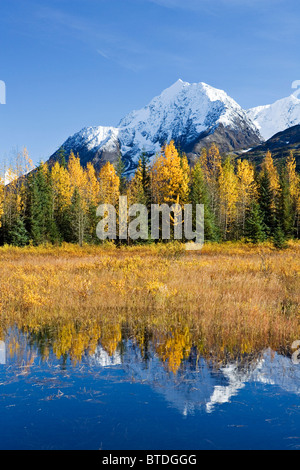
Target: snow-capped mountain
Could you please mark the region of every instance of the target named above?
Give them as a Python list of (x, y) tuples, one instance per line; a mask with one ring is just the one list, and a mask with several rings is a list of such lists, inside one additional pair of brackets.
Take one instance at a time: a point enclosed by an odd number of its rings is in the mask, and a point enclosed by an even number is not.
[(269, 139), (276, 134), (296, 125), (300, 124), (300, 100), (293, 93), (291, 96), (277, 101), (273, 104), (269, 105), (256, 107), (248, 110), (247, 115), (254, 123), (265, 140)]
[[(97, 162), (101, 162), (101, 166), (108, 161), (115, 162), (121, 152), (119, 136), (119, 128), (105, 127), (100, 126), (98, 127), (93, 127), (85, 128), (67, 140), (62, 146), (66, 153), (67, 158), (72, 151), (80, 156), (81, 162), (84, 165), (91, 161), (97, 166)], [(57, 160), (57, 153), (49, 159)]]
[[(213, 142), (217, 143), (222, 151), (229, 151), (245, 149), (259, 145), (262, 139), (257, 128), (251, 121), (244, 110), (231, 98), (224, 91), (216, 89), (204, 83), (197, 83), (191, 84), (178, 79), (176, 83), (156, 97), (145, 107), (137, 111), (133, 111), (121, 120), (118, 128), (108, 127), (94, 127), (84, 129), (70, 138), (62, 145), (68, 154), (71, 150), (80, 155), (83, 164), (91, 160), (98, 168), (108, 160), (114, 162), (121, 153), (126, 164), (128, 173), (136, 167), (138, 159), (144, 150), (151, 156), (155, 155), (165, 143), (173, 139), (188, 156), (192, 159), (200, 152), (201, 148)], [(52, 156), (50, 160), (56, 160), (58, 153)]]
[[(180, 144), (181, 148), (193, 152), (199, 141), (216, 131), (220, 125), (238, 134), (242, 128), (252, 135), (252, 139), (258, 140), (258, 135), (252, 123), (247, 118), (246, 114), (238, 104), (223, 91), (211, 87), (203, 83), (192, 84), (179, 80), (174, 85), (167, 89), (159, 96), (153, 99), (150, 104), (141, 110), (132, 112), (121, 121), (120, 124), (122, 151), (126, 155), (128, 151), (133, 159), (138, 157), (143, 146), (148, 153), (155, 153), (160, 150), (162, 144), (173, 139)], [(229, 141), (224, 146), (231, 151)]]

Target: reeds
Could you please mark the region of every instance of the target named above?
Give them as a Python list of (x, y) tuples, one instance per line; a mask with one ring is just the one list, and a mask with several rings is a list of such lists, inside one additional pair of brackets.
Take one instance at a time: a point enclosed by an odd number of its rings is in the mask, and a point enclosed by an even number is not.
[(47, 246), (35, 248), (29, 247), (21, 249), (6, 247), (0, 248), (0, 339), (14, 325), (36, 338), (46, 334), (48, 343), (44, 341), (42, 354), (46, 356), (51, 348), (58, 357), (68, 354), (78, 362), (85, 351), (93, 352), (99, 340), (111, 356), (121, 340), (124, 328), (142, 350), (150, 337), (158, 354), (174, 373), (194, 346), (203, 356), (221, 359), (255, 353), (269, 347), (275, 350), (288, 350), (293, 341), (300, 339), (300, 243), (291, 242), (285, 251), (275, 251), (271, 245), (253, 246), (239, 244), (207, 245), (198, 253), (184, 251), (181, 246), (156, 245), (116, 249), (112, 244), (102, 247), (64, 245), (60, 247)]

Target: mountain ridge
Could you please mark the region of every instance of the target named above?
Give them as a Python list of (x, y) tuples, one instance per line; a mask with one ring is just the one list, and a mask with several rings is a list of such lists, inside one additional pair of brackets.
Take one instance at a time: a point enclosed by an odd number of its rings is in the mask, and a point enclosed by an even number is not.
[(259, 146), (252, 149), (248, 152), (243, 155), (243, 158), (247, 158), (257, 164), (261, 163), (267, 151), (271, 151), (273, 157), (278, 164), (284, 161), (288, 156), (290, 151), (293, 151), (297, 164), (298, 171), (300, 168), (300, 125), (296, 125), (278, 133), (273, 136), (268, 140)]
[[(121, 119), (118, 127), (87, 127), (67, 139), (62, 146), (68, 154), (72, 150), (80, 155), (81, 161), (84, 165), (90, 160), (98, 169), (107, 161), (116, 162), (121, 152), (125, 164), (127, 174), (135, 170), (140, 154), (144, 151), (152, 158), (166, 142), (173, 140), (186, 153), (191, 161), (198, 156), (202, 148), (216, 142), (222, 152), (236, 151), (257, 146), (263, 141), (256, 127), (248, 117), (246, 111), (224, 91), (212, 87), (202, 82), (191, 84), (180, 79), (153, 99), (149, 104), (138, 110), (134, 110)], [(50, 163), (56, 161), (59, 157), (59, 150), (49, 158)]]
[(273, 136), (280, 132), (284, 131), (287, 129), (300, 124), (300, 100), (293, 94), (285, 98), (278, 100), (274, 103), (269, 105), (255, 107), (247, 111), (247, 114), (250, 119), (254, 123), (264, 139), (268, 140)]

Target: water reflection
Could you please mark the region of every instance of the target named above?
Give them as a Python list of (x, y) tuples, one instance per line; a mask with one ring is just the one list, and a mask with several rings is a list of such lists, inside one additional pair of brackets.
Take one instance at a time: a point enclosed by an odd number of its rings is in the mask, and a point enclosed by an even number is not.
[(267, 349), (250, 353), (240, 353), (235, 357), (223, 355), (222, 359), (212, 354), (204, 355), (201, 338), (194, 338), (188, 327), (171, 328), (168, 333), (119, 323), (90, 324), (80, 325), (72, 322), (54, 326), (44, 326), (40, 328), (27, 329), (10, 328), (1, 336), (5, 339), (6, 361), (9, 367), (21, 369), (23, 375), (34, 374), (35, 368), (44, 364), (48, 367), (58, 368), (71, 372), (77, 370), (93, 373), (104, 368), (121, 368), (128, 381), (147, 385), (160, 394), (169, 405), (185, 416), (192, 415), (197, 411), (211, 414), (221, 405), (231, 402), (234, 397), (238, 396), (248, 383), (254, 383), (279, 387), (284, 392), (300, 395), (300, 366), (294, 365), (289, 357)]

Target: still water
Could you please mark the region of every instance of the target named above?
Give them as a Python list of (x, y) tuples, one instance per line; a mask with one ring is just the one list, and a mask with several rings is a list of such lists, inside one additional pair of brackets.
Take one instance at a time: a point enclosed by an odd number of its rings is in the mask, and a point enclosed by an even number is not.
[(149, 343), (145, 352), (131, 337), (122, 338), (113, 348), (105, 347), (99, 342), (75, 360), (66, 353), (60, 357), (47, 335), (35, 337), (15, 330), (8, 331), (0, 352), (0, 449), (77, 449), (132, 450), (265, 449), (300, 449), (300, 365), (293, 364), (292, 360), (269, 350), (245, 358), (217, 365), (205, 360), (193, 347), (186, 358), (181, 358), (176, 367), (172, 366), (157, 353), (157, 345)]

